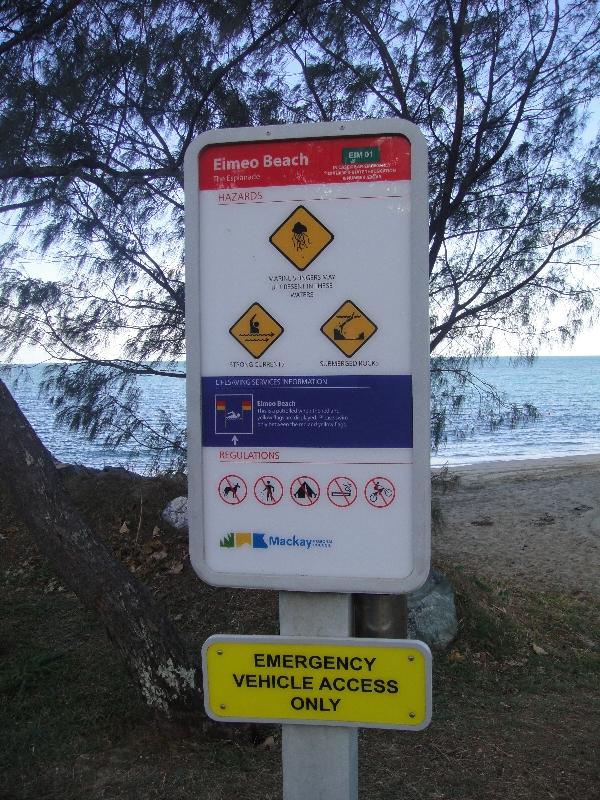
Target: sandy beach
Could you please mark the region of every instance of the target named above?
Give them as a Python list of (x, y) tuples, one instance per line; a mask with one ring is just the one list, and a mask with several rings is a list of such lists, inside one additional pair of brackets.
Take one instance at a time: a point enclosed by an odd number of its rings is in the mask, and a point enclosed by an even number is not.
[(600, 591), (600, 455), (489, 462), (448, 468), (448, 480), (433, 489), (443, 516), (442, 530), (433, 535), (433, 559), (445, 560), (474, 569), (483, 576), (545, 586), (559, 585), (571, 590)]

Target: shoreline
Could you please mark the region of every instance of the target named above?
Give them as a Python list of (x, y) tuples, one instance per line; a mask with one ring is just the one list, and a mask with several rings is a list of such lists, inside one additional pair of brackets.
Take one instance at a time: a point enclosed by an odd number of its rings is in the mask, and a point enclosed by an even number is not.
[(492, 460), (453, 465), (431, 465), (432, 474), (446, 470), (451, 474), (457, 474), (467, 476), (474, 475), (478, 473), (485, 475), (521, 472), (530, 472), (538, 470), (560, 470), (581, 469), (587, 466), (594, 468), (600, 466), (600, 452), (591, 454), (582, 454), (558, 456), (547, 456), (531, 458), (507, 459)]
[[(539, 469), (564, 469), (600, 466), (600, 453), (558, 456), (547, 456), (528, 458), (501, 459), (473, 462), (466, 464), (431, 464), (431, 473), (436, 474), (445, 471), (452, 475), (456, 474), (467, 476), (479, 473), (483, 475), (500, 473), (527, 472)], [(63, 461), (54, 458), (55, 466), (59, 469), (71, 468), (99, 472), (113, 472), (117, 471), (141, 477), (154, 477), (174, 474), (167, 471), (148, 474), (120, 465), (107, 464), (100, 466), (92, 466), (81, 462)]]
[(443, 516), (442, 528), (432, 536), (432, 549), (434, 558), (464, 565), (491, 579), (512, 579), (526, 585), (535, 584), (550, 588), (558, 584), (571, 590), (600, 592), (600, 454), (481, 463), (448, 468), (449, 481), (433, 487), (433, 496)]

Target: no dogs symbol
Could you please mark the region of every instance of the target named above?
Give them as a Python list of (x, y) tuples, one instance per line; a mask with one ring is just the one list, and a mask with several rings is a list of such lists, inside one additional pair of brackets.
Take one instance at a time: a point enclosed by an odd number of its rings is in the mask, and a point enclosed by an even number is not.
[(232, 505), (237, 505), (244, 501), (247, 494), (247, 485), (242, 477), (235, 475), (226, 475), (219, 483), (218, 490), (220, 498), (226, 503)]

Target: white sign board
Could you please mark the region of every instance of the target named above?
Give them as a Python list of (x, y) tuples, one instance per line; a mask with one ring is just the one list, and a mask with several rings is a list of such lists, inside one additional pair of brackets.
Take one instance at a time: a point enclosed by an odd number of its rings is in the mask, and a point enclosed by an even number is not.
[(366, 121), (211, 131), (197, 138), (186, 155), (186, 283), (190, 544), (192, 562), (199, 575), (211, 584), (309, 591), (403, 593), (422, 585), (429, 571), (430, 521), (426, 150), (423, 137), (412, 124), (397, 120)]

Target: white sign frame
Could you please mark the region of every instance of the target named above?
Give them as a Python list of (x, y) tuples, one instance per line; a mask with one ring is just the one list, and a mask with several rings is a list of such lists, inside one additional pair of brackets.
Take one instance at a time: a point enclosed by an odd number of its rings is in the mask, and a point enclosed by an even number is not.
[[(425, 582), (430, 568), (430, 468), (428, 266), (427, 155), (425, 139), (416, 126), (403, 119), (374, 120), (259, 127), (209, 131), (196, 138), (187, 151), (185, 161), (187, 399), (188, 419), (188, 503), (191, 562), (198, 575), (210, 585), (316, 592), (405, 593), (415, 590)], [(296, 574), (280, 574), (272, 568), (259, 572), (235, 568), (228, 570), (215, 569), (208, 562), (207, 555), (215, 546), (215, 532), (206, 528), (205, 513), (212, 500), (203, 470), (201, 379), (203, 375), (201, 348), (201, 286), (204, 267), (199, 261), (202, 228), (198, 167), (200, 151), (211, 145), (242, 143), (262, 143), (289, 140), (374, 136), (403, 135), (411, 144), (410, 211), (409, 250), (410, 256), (410, 372), (412, 378), (412, 429), (413, 435), (410, 506), (411, 526), (405, 535), (410, 537), (411, 571), (400, 577), (361, 574), (359, 569), (348, 568), (345, 574), (307, 574), (304, 568)], [(377, 529), (377, 514), (386, 513), (374, 508), (372, 524)], [(235, 473), (237, 464), (231, 463), (231, 472)], [(257, 298), (248, 296), (248, 305)]]

